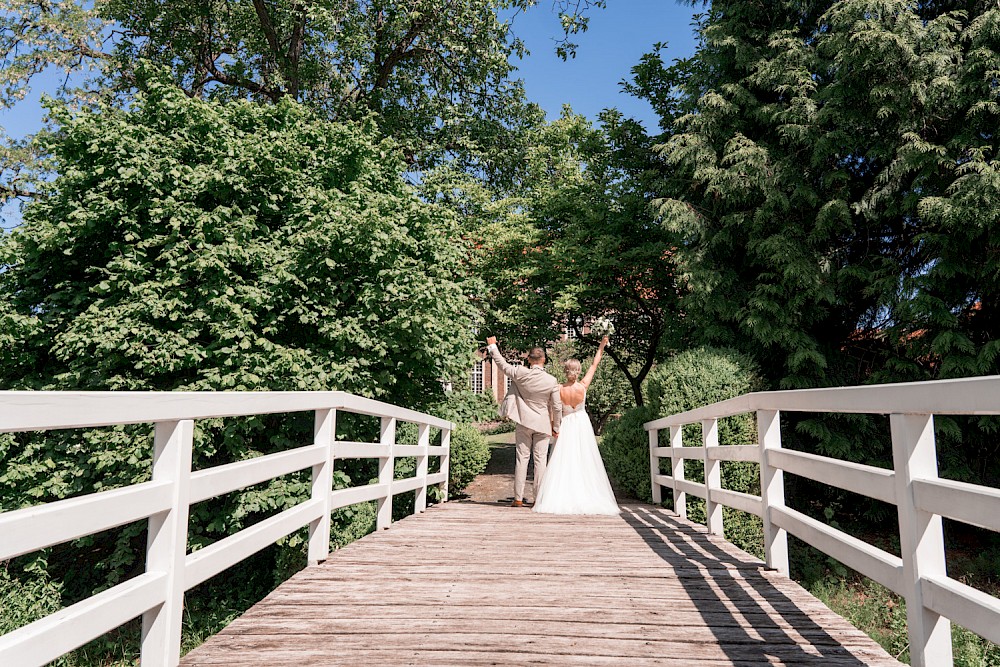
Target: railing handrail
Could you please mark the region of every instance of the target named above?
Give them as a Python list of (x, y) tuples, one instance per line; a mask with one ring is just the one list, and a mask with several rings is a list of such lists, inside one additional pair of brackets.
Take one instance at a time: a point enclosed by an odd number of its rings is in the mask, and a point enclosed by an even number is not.
[(358, 414), (393, 417), (401, 421), (426, 424), (438, 428), (451, 428), (451, 423), (436, 417), (376, 400), (338, 391), (294, 392), (212, 392), (190, 391), (164, 392), (89, 391), (77, 392), (38, 391), (2, 391), (0, 395), (0, 433), (42, 430), (97, 427), (185, 419), (199, 419), (310, 411), (320, 409), (343, 409)]
[[(952, 620), (995, 643), (1000, 643), (1000, 600), (949, 577), (946, 572), (942, 517), (1000, 532), (1000, 489), (939, 478), (933, 424), (933, 415), (1000, 415), (1000, 376), (899, 384), (752, 393), (644, 423), (649, 435), (650, 469), (653, 501), (660, 503), (664, 486), (672, 490), (676, 513), (686, 517), (686, 494), (705, 499), (707, 531), (723, 536), (723, 505), (762, 517), (766, 564), (788, 576), (788, 532), (906, 598), (911, 661), (914, 667), (939, 667), (953, 664), (950, 624)], [(781, 448), (780, 412), (889, 414), (893, 451), (892, 470)], [(786, 472), (897, 505), (901, 556), (892, 554), (786, 506), (783, 476)], [(722, 489), (720, 461), (754, 461), (760, 464), (761, 496)], [(758, 439), (755, 445), (719, 445), (717, 420), (747, 413), (756, 415)], [(705, 479), (703, 485), (684, 479), (684, 460), (703, 460)], [(701, 423), (702, 446), (683, 446), (683, 426)], [(671, 474), (660, 474), (660, 458), (671, 458)], [(660, 446), (659, 430), (669, 429), (670, 445)]]
[(704, 419), (716, 419), (761, 410), (774, 410), (802, 412), (827, 412), (869, 414), (925, 414), (980, 415), (1000, 414), (996, 398), (1000, 393), (1000, 375), (905, 383), (761, 392), (754, 392), (648, 422), (644, 426), (646, 430), (661, 429), (680, 424), (694, 423)]
[[(142, 619), (142, 665), (173, 667), (179, 662), (184, 592), (300, 528), (309, 526), (308, 559), (312, 564), (328, 558), (331, 511), (372, 499), (378, 503), (377, 529), (388, 528), (392, 521), (392, 495), (415, 490), (415, 510), (422, 513), (427, 507), (427, 486), (438, 484), (446, 501), (453, 422), (371, 399), (337, 392), (0, 392), (0, 433), (150, 423), (155, 425), (151, 481), (0, 513), (0, 561), (139, 520), (149, 520), (145, 573), (0, 637), (0, 665), (42, 665), (140, 615)], [(314, 442), (302, 447), (196, 471), (191, 471), (194, 419), (314, 411)], [(197, 551), (187, 553), (188, 513), (191, 504), (304, 469), (312, 471), (311, 498)], [(380, 462), (377, 484), (332, 490), (333, 463), (336, 458), (375, 458)], [(380, 417), (380, 441), (364, 443), (335, 440), (337, 411)], [(400, 421), (418, 424), (417, 445), (396, 444), (396, 424)], [(394, 480), (395, 458), (416, 458), (416, 476)], [(430, 446), (430, 427), (441, 429), (441, 445)], [(440, 457), (440, 471), (429, 475), (428, 458)]]

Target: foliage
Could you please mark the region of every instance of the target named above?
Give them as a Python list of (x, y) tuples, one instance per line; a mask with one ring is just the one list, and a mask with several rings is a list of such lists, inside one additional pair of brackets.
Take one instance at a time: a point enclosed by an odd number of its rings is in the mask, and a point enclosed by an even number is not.
[(450, 444), (451, 450), (449, 464), (449, 495), (459, 495), (475, 477), (484, 471), (490, 457), (490, 449), (485, 437), (478, 430), (471, 426), (459, 423), (453, 431)]
[[(440, 379), (463, 370), (469, 357), (472, 315), (462, 281), (462, 249), (449, 239), (455, 223), (447, 210), (420, 201), (398, 176), (404, 166), (396, 148), (363, 124), (332, 124), (288, 99), (272, 106), (192, 100), (153, 71), (130, 110), (52, 111), (60, 129), (48, 139), (56, 177), (46, 185), (47, 195), (25, 208), (23, 225), (0, 242), (0, 384), (4, 389), (249, 391), (254, 390), (342, 390), (420, 408), (442, 397)], [(149, 480), (152, 432), (148, 424), (86, 430), (0, 436), (0, 509), (6, 510)], [(64, 599), (78, 599), (141, 571), (145, 524), (141, 522), (51, 548), (46, 567), (52, 581), (62, 582)], [(296, 447), (312, 438), (311, 414), (199, 420), (195, 429), (195, 470)], [(308, 471), (289, 475), (193, 506), (189, 544), (196, 549), (309, 498)], [(340, 473), (342, 482), (370, 479), (361, 466)], [(292, 535), (284, 546), (301, 547), (302, 537)], [(343, 526), (343, 539), (362, 530)]]
[(429, 412), (439, 417), (450, 421), (469, 424), (489, 421), (497, 419), (498, 406), (495, 399), (491, 393), (476, 393), (464, 390), (455, 390), (445, 393), (444, 398), (439, 404), (428, 408)]
[(620, 418), (611, 420), (606, 426), (599, 446), (608, 474), (625, 493), (646, 502), (652, 502), (648, 439), (647, 434), (643, 429), (643, 424), (659, 417), (649, 406), (640, 406), (626, 411)]
[(498, 199), (468, 179), (440, 174), (423, 185), (426, 192), (462, 211), (477, 245), (472, 262), (488, 284), (481, 308), (487, 313), (485, 328), (515, 348), (525, 349), (557, 339), (567, 325), (576, 332), (581, 352), (593, 353), (599, 340), (585, 330), (586, 318), (608, 316), (617, 330), (606, 352), (630, 384), (635, 402), (642, 404), (643, 379), (666, 349), (676, 349), (684, 338), (684, 321), (672, 315), (677, 307), (677, 292), (670, 260), (676, 237), (656, 221), (650, 206), (650, 193), (658, 176), (651, 142), (638, 123), (612, 111), (602, 112), (600, 128), (566, 108), (561, 118), (529, 132), (524, 180), (516, 194)]
[[(24, 99), (40, 74), (61, 69), (65, 83), (59, 94), (87, 105), (105, 99), (127, 107), (143, 77), (140, 61), (147, 60), (169, 69), (171, 81), (191, 97), (277, 102), (287, 98), (304, 103), (330, 121), (358, 120), (372, 113), (384, 136), (392, 136), (404, 149), (409, 166), (424, 170), (445, 159), (476, 168), (479, 174), (496, 175), (516, 166), (509, 148), (519, 141), (523, 128), (537, 123), (540, 111), (525, 101), (522, 83), (513, 77), (512, 57), (526, 53), (523, 42), (511, 33), (513, 18), (535, 5), (537, 0), (462, 0), (443, 4), (435, 0), (333, 0), (215, 3), (186, 0), (104, 0), (1, 0), (0, 5), (0, 106), (9, 107)], [(604, 6), (604, 0), (558, 0), (549, 7), (558, 15), (562, 36), (555, 48), (564, 58), (573, 54), (572, 36), (586, 30), (589, 10)], [(20, 191), (17, 170), (34, 156), (11, 142), (3, 156), (8, 196)]]

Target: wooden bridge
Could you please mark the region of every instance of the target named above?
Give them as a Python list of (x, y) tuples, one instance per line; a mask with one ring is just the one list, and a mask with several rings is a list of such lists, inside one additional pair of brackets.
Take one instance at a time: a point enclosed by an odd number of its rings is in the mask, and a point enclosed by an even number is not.
[[(145, 573), (0, 637), (0, 666), (42, 665), (137, 617), (142, 617), (142, 663), (148, 667), (175, 667), (179, 662), (184, 593), (291, 532), (308, 525), (310, 567), (295, 575), (228, 628), (182, 659), (185, 664), (436, 664), (891, 665), (897, 661), (787, 578), (789, 533), (905, 597), (911, 662), (918, 667), (945, 667), (952, 664), (951, 621), (1000, 643), (1000, 600), (947, 576), (942, 517), (1000, 531), (1000, 489), (938, 478), (933, 425), (934, 414), (1000, 415), (1000, 376), (923, 383), (751, 394), (647, 423), (653, 500), (669, 489), (680, 517), (654, 506), (628, 505), (619, 517), (557, 517), (492, 504), (450, 503), (428, 507), (428, 486), (439, 486), (446, 499), (452, 424), (418, 412), (338, 392), (245, 393), (0, 392), (0, 433), (147, 423), (155, 425), (150, 481), (0, 514), (0, 561), (144, 519), (148, 527)], [(313, 443), (283, 452), (201, 470), (191, 470), (194, 420), (305, 411), (315, 413)], [(892, 469), (861, 465), (781, 448), (781, 412), (888, 414), (894, 451)], [(188, 513), (191, 504), (300, 470), (312, 470), (311, 498), (193, 553), (187, 550)], [(783, 474), (787, 472), (896, 505), (901, 554), (890, 554), (785, 505)], [(329, 525), (332, 510), (373, 499), (378, 505), (377, 533), (330, 554)], [(762, 517), (766, 559), (760, 563), (723, 541), (722, 505)], [(366, 486), (332, 490), (334, 459), (377, 458), (379, 480)], [(722, 488), (722, 461), (751, 461), (760, 465), (760, 497)], [(378, 443), (337, 440), (337, 415), (342, 412), (373, 416), (382, 424)], [(757, 443), (719, 443), (718, 420), (753, 413), (758, 429)], [(417, 514), (390, 527), (394, 494), (414, 491)], [(687, 494), (705, 499), (706, 528), (684, 519)], [(417, 424), (416, 444), (396, 443), (397, 421)], [(416, 459), (414, 477), (393, 479), (397, 457)], [(704, 483), (684, 479), (684, 459), (704, 463)], [(686, 424), (700, 424), (701, 444), (681, 441)], [(435, 473), (427, 464), (432, 457), (441, 461)]]
[(824, 665), (900, 665), (872, 640), (839, 617), (795, 583), (700, 527), (652, 505), (625, 506), (621, 517), (561, 517), (495, 505), (449, 502), (341, 549), (323, 563), (298, 573), (219, 634), (183, 658), (181, 665), (588, 665)]

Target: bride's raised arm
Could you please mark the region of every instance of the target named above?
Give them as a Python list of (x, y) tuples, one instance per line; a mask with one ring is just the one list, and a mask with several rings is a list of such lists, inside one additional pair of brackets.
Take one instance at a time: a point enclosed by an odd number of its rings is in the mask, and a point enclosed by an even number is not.
[(608, 336), (604, 336), (601, 341), (594, 359), (585, 376), (581, 381), (585, 388), (589, 386), (594, 376), (598, 365), (602, 358), (604, 349), (608, 342)]

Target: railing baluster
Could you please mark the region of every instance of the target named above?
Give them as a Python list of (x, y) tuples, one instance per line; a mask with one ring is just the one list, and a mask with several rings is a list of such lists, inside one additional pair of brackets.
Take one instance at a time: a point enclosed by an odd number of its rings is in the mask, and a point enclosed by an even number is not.
[(659, 458), (654, 450), (658, 447), (659, 433), (659, 429), (652, 429), (648, 431), (649, 454), (651, 481), (651, 491), (653, 503), (659, 505), (662, 501), (662, 488), (656, 478), (660, 474), (659, 465)]
[(184, 573), (187, 543), (189, 504), (189, 490), (192, 454), (193, 420), (156, 422), (155, 427), (152, 477), (153, 481), (168, 480), (173, 483), (173, 502), (170, 510), (150, 517), (148, 523), (146, 572), (166, 572), (166, 583), (163, 603), (144, 613), (142, 618), (141, 663), (146, 667), (173, 667), (179, 663), (183, 601), (185, 588)]
[(773, 410), (757, 410), (758, 443), (760, 458), (760, 476), (763, 522), (763, 530), (766, 565), (789, 577), (789, 568), (787, 538), (787, 532), (772, 523), (770, 512), (771, 507), (784, 507), (785, 503), (784, 492), (783, 471), (771, 466), (768, 457), (769, 450), (781, 449), (780, 412)]
[[(672, 489), (674, 504), (674, 511), (682, 518), (687, 518), (686, 493), (680, 490), (675, 482), (685, 479), (684, 466), (684, 459), (677, 456), (672, 455), (671, 459)], [(670, 426), (670, 444), (671, 448), (678, 448), (683, 446), (683, 431), (682, 426)]]
[(712, 500), (712, 490), (721, 489), (721, 461), (709, 458), (709, 448), (719, 446), (718, 419), (701, 420), (702, 430), (702, 443), (704, 447), (704, 474), (705, 490), (706, 526), (709, 533), (724, 536), (723, 517), (723, 506)]
[(336, 409), (315, 410), (314, 427), (314, 444), (325, 446), (326, 454), (323, 463), (312, 467), (312, 479), (311, 498), (322, 501), (323, 509), (321, 518), (309, 524), (308, 563), (315, 564), (328, 559), (330, 542), (332, 478), (334, 463), (333, 445), (335, 440), (336, 422)]
[[(415, 512), (424, 512), (427, 505), (427, 484), (428, 462), (428, 455), (425, 453), (416, 457), (416, 477), (422, 480), (422, 485), (416, 490), (415, 501)], [(429, 446), (429, 433), (430, 427), (426, 424), (420, 424), (418, 434), (418, 447), (425, 449)]]
[(441, 430), (441, 436), (442, 438), (441, 445), (446, 448), (446, 453), (440, 457), (440, 471), (444, 473), (445, 480), (441, 483), (440, 487), (442, 494), (442, 502), (448, 502), (448, 497), (449, 485), (448, 481), (450, 472), (450, 454), (451, 428)]
[(900, 537), (901, 556), (903, 561), (903, 591), (905, 595), (911, 664), (915, 667), (934, 667), (940, 665), (951, 665), (953, 658), (949, 620), (924, 606), (921, 578), (935, 575), (946, 576), (946, 567), (941, 516), (919, 510), (915, 504), (912, 481), (916, 479), (931, 480), (938, 478), (934, 431), (932, 415), (892, 414), (890, 418)]
[(377, 523), (377, 529), (387, 529), (392, 523), (392, 490), (391, 486), (394, 478), (394, 470), (396, 423), (396, 418), (382, 417), (380, 443), (389, 446), (388, 456), (379, 459), (379, 484), (386, 487), (386, 496), (378, 500)]

